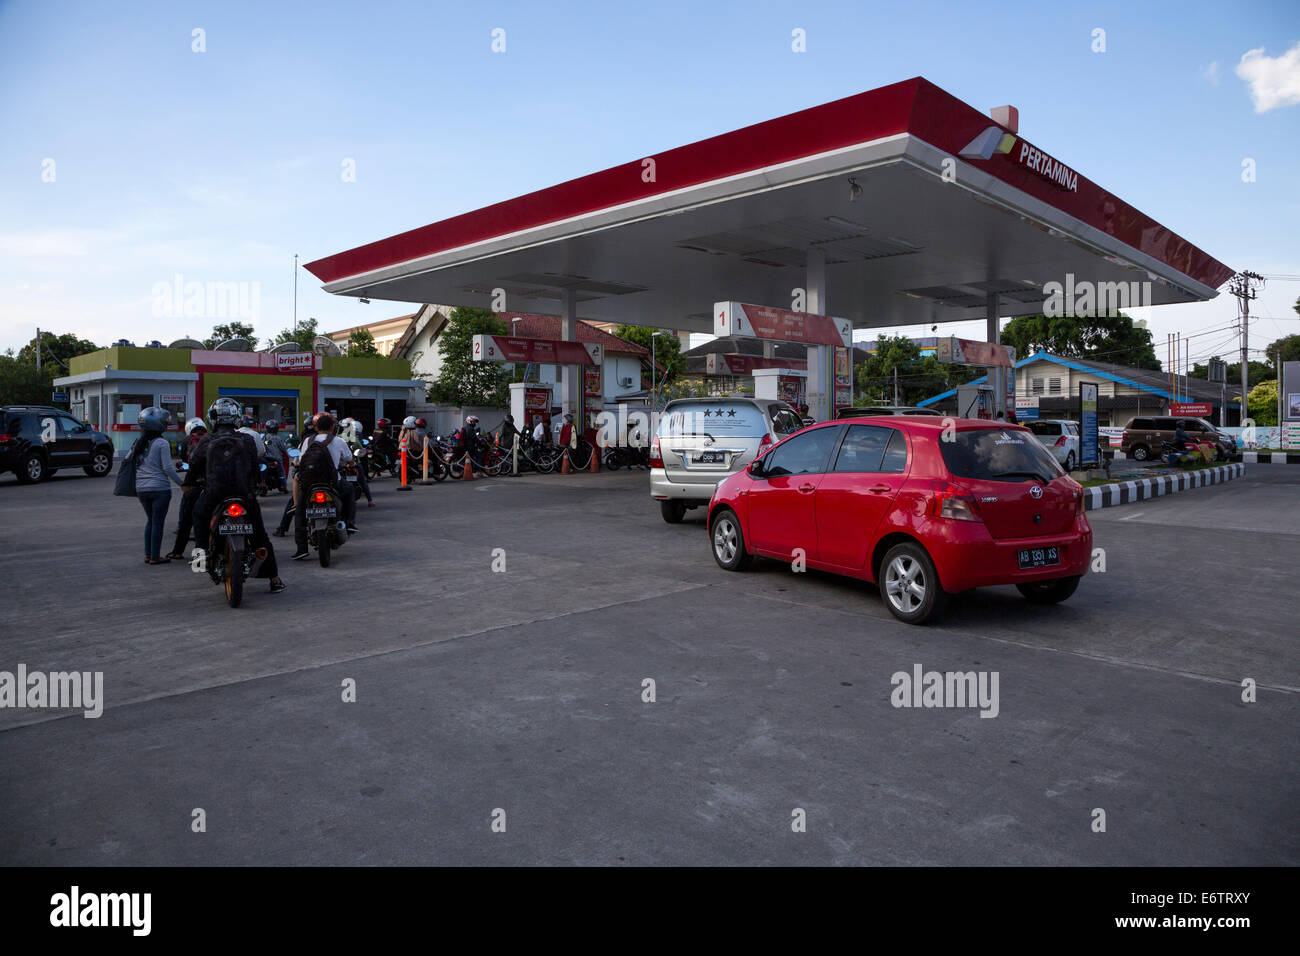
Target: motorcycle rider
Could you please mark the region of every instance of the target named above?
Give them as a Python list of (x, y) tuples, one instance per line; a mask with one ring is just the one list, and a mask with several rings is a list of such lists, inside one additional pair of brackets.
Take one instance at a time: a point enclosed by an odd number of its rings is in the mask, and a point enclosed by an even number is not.
[(477, 458), (479, 450), (479, 418), (473, 414), (466, 416), (464, 426), (460, 431), (457, 446), (458, 454), (463, 451), (473, 457)]
[[(201, 489), (199, 485), (186, 486), (183, 483), (174, 546), (166, 557), (173, 560), (184, 560), (184, 551), (189, 542), (192, 533), (194, 505)], [(182, 463), (188, 464), (195, 448), (208, 433), (206, 424), (199, 417), (187, 421), (185, 428), (186, 437), (178, 446), (179, 456)]]
[(279, 435), (279, 423), (274, 420), (267, 420), (264, 424), (265, 435), (264, 442), (269, 471), (271, 463), (275, 466), (273, 476), (280, 492), (288, 494), (288, 489), (285, 481), (288, 459), (288, 446), (284, 439)]
[(250, 415), (244, 415), (240, 418), (238, 431), (243, 434), (249, 435), (254, 441), (257, 451), (257, 459), (259, 464), (266, 454), (265, 445), (261, 436), (257, 431), (255, 427), (256, 423), (255, 419)]
[(397, 459), (399, 450), (393, 439), (390, 431), (392, 423), (386, 418), (382, 418), (377, 421), (371, 440), (370, 451), (382, 468), (391, 469), (392, 465)]
[[(298, 480), (296, 463), (291, 463), (290, 493), (282, 514), (281, 519), (273, 535), (279, 537), (285, 537), (296, 510), (296, 505), (298, 494)], [(302, 433), (304, 441), (315, 434), (312, 416), (308, 416), (304, 422)]]
[(374, 508), (374, 502), (368, 484), (367, 467), (357, 454), (358, 450), (367, 447), (362, 445), (364, 430), (362, 423), (352, 418), (344, 418), (339, 435), (348, 445), (357, 460), (356, 464), (358, 483), (359, 488), (366, 498), (369, 508)]
[[(213, 431), (201, 440), (194, 450), (183, 485), (195, 486), (202, 482), (203, 488), (193, 508), (193, 526), (196, 548), (206, 552), (209, 546), (210, 524), (213, 511), (228, 497), (242, 497), (255, 530), (250, 542), (254, 548), (266, 548), (267, 556), (259, 570), (258, 577), (269, 577), (271, 593), (283, 591), (287, 585), (280, 579), (272, 545), (265, 530), (259, 504), (254, 493), (257, 479), (259, 458), (255, 443), (235, 427), (241, 422), (241, 406), (234, 399), (223, 397), (213, 402), (207, 413)], [(212, 456), (211, 451), (218, 441), (218, 459)], [(232, 444), (227, 439), (236, 437), (237, 441)]]
[[(347, 531), (350, 536), (358, 531), (355, 522), (356, 503), (351, 482), (339, 477), (338, 470), (341, 464), (353, 462), (353, 457), (346, 443), (337, 434), (338, 426), (333, 416), (323, 411), (312, 422), (315, 434), (304, 440), (300, 450), (304, 456), (311, 442), (324, 442), (334, 467), (335, 477), (332, 484), (342, 503)], [(306, 498), (310, 491), (308, 476), (303, 475), (300, 464), (296, 507), (294, 517), (296, 550), (292, 560), (302, 560), (309, 555), (305, 514)]]

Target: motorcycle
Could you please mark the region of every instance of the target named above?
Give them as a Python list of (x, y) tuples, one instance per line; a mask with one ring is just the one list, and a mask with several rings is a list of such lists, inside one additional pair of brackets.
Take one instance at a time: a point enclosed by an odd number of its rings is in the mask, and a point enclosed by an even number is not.
[[(237, 495), (225, 498), (214, 511), (209, 522), (209, 547), (207, 551), (195, 548), (191, 556), (191, 568), (197, 573), (206, 572), (214, 584), (223, 585), (229, 606), (236, 609), (242, 602), (244, 581), (256, 576), (268, 554), (265, 548), (250, 548), (249, 542), (255, 531), (247, 500)], [(189, 470), (188, 464), (182, 463), (177, 469), (183, 473)]]
[(338, 550), (346, 541), (348, 536), (346, 523), (342, 518), (342, 502), (335, 488), (328, 484), (319, 484), (311, 487), (307, 493), (304, 519), (307, 523), (308, 544), (317, 551), (321, 567), (326, 568), (330, 565), (332, 550)]

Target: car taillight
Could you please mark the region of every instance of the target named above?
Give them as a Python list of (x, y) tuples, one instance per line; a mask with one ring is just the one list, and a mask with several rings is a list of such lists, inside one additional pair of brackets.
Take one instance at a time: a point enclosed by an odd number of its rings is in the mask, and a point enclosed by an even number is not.
[(314, 502), (318, 504), (322, 504), (326, 502), (326, 492), (318, 491), (314, 493)]
[(944, 481), (936, 481), (931, 484), (933, 494), (930, 504), (929, 513), (931, 517), (947, 518), (957, 520), (982, 521), (976, 501), (965, 489)]
[(772, 438), (770, 434), (764, 434), (761, 440), (755, 457), (761, 457), (765, 450), (773, 444)]
[(1066, 435), (1061, 435), (1054, 444), (1057, 447), (1064, 447), (1068, 440)]
[(655, 436), (652, 443), (650, 454), (650, 461), (649, 463), (651, 468), (663, 468), (664, 465), (662, 457), (660, 440), (658, 436)]
[(231, 503), (226, 510), (226, 514), (231, 517), (242, 517), (245, 513), (245, 509), (240, 503)]

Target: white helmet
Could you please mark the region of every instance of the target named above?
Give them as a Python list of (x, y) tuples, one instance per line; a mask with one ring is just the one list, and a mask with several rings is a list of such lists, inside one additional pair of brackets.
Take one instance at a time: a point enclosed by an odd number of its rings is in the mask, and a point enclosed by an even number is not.
[(467, 416), (465, 420), (467, 424), (477, 424), (479, 420), (478, 416), (472, 414)]
[(192, 418), (186, 423), (184, 431), (188, 437), (195, 428), (200, 428), (206, 431), (207, 427), (206, 423), (200, 418)]
[(402, 427), (406, 429), (413, 429), (417, 427), (417, 421), (415, 416), (408, 416), (403, 420)]

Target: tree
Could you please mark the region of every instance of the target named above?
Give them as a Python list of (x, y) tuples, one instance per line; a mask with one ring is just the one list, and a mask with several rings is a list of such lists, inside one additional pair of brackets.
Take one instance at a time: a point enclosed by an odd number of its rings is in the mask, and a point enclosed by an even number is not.
[(353, 330), (350, 334), (346, 351), (348, 356), (363, 357), (382, 357), (375, 343), (374, 335), (367, 329), (359, 328)]
[(1248, 415), (1259, 426), (1273, 426), (1277, 424), (1277, 379), (1267, 379), (1249, 390), (1247, 403)]
[[(1282, 362), (1295, 361), (1300, 361), (1300, 334), (1291, 334), (1274, 341), (1266, 347), (1266, 353), (1275, 373), (1278, 367), (1279, 355)], [(1297, 303), (1297, 311), (1300, 312), (1300, 299)]]
[(214, 325), (211, 336), (203, 340), (205, 349), (212, 349), (222, 342), (234, 338), (247, 338), (255, 350), (259, 341), (254, 334), (254, 327), (237, 321), (233, 321), (227, 324)]
[(39, 374), (34, 364), (21, 362), (11, 354), (0, 355), (0, 406), (15, 404), (49, 404), (52, 390), (52, 375), (48, 374), (44, 366)]
[[(644, 326), (618, 325), (613, 333), (617, 336), (647, 349), (663, 371), (658, 372), (656, 377), (663, 379), (665, 384), (675, 381), (687, 368), (687, 359), (682, 355), (681, 344), (675, 333)], [(662, 331), (666, 333), (655, 338), (652, 347), (652, 337), (656, 331)]]
[(882, 333), (876, 340), (874, 353), (858, 366), (856, 376), (858, 404), (894, 404), (895, 368), (897, 372), (898, 404), (912, 405), (985, 374), (986, 369), (976, 366), (940, 364), (934, 356), (922, 356), (918, 345), (909, 338), (897, 335), (887, 339)]
[(296, 332), (293, 328), (282, 329), (276, 336), (273, 344), (277, 345), (289, 342), (297, 342), (305, 351), (311, 351), (314, 339), (318, 336), (317, 321), (314, 317), (299, 321)]
[[(57, 335), (52, 332), (41, 332), (41, 349), (42, 371), (46, 370), (44, 364), (53, 362), (59, 366), (61, 370), (58, 374), (67, 375), (67, 362), (73, 357), (97, 350), (99, 347), (90, 340), (83, 339), (72, 333)], [(21, 348), (16, 357), (16, 361), (36, 366), (36, 346), (37, 340), (35, 336)]]
[(1011, 320), (1001, 332), (1000, 342), (1016, 347), (1018, 360), (1041, 350), (1066, 358), (1090, 358), (1114, 364), (1160, 371), (1161, 365), (1154, 350), (1150, 331), (1134, 325), (1132, 318), (1121, 313), (1115, 316), (1071, 317), (1050, 317), (1043, 315), (1022, 316)]
[(508, 334), (505, 324), (491, 311), (462, 308), (452, 309), (447, 325), (438, 338), (438, 348), (443, 360), (439, 378), (429, 390), (429, 400), (458, 406), (475, 405), (502, 407), (508, 405), (508, 386), (511, 376), (499, 363), (473, 360), (472, 341), (475, 334)]

